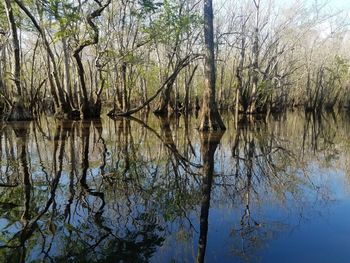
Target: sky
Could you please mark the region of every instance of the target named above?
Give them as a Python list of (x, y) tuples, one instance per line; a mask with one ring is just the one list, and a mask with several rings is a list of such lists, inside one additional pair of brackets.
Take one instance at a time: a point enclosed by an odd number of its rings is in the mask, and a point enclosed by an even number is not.
[[(286, 6), (290, 5), (290, 4), (296, 2), (294, 1), (303, 2), (309, 4), (316, 3), (314, 2), (322, 3), (326, 3), (328, 8), (334, 9), (348, 11), (350, 11), (350, 0), (274, 0), (274, 1), (277, 5)], [(227, 1), (225, 0), (214, 0), (214, 2), (220, 3), (224, 3)], [(271, 1), (269, 0), (261, 0), (262, 2), (267, 1)], [(240, 1), (242, 0), (238, 0), (236, 1)]]
[(329, 3), (328, 4), (328, 5), (337, 9), (340, 9), (349, 11), (350, 9), (350, 0), (329, 0), (325, 2)]

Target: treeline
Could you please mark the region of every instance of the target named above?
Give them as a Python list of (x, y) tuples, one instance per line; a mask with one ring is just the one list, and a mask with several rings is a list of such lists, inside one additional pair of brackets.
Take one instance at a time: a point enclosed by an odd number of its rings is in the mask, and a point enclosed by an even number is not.
[[(29, 119), (44, 112), (68, 119), (82, 118), (87, 119), (99, 117), (104, 106), (111, 116), (126, 116), (146, 108), (162, 115), (177, 111), (189, 112), (200, 108), (208, 76), (207, 65), (202, 58), (207, 58), (203, 30), (206, 18), (203, 14), (203, 2), (196, 0), (92, 0), (82, 1), (60, 0), (3, 0), (0, 6), (0, 77), (1, 111), (8, 120)], [(349, 56), (348, 52), (346, 14), (329, 8), (325, 5), (296, 2), (283, 6), (277, 1), (250, 0), (242, 1), (214, 1), (214, 39), (216, 78), (216, 99), (219, 109), (232, 109), (237, 114), (267, 113), (271, 111), (279, 112), (294, 107), (300, 107), (310, 111), (331, 110), (348, 106)]]

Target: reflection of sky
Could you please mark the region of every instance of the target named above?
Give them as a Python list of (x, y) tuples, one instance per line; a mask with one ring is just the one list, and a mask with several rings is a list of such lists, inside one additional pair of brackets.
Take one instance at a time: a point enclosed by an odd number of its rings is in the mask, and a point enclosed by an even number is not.
[[(350, 229), (349, 225), (350, 211), (349, 180), (346, 169), (349, 158), (347, 135), (349, 128), (348, 123), (339, 121), (333, 123), (331, 119), (325, 119), (318, 135), (317, 151), (312, 150), (313, 134), (301, 115), (289, 114), (287, 119), (280, 121), (269, 119), (268, 123), (242, 132), (240, 142), (240, 147), (246, 147), (247, 143), (244, 138), (254, 141), (255, 156), (253, 160), (253, 176), (254, 190), (250, 191), (249, 209), (251, 218), (244, 221), (244, 232), (241, 219), (246, 210), (246, 192), (243, 191), (247, 178), (244, 160), (248, 158), (246, 151), (240, 150), (240, 180), (235, 182), (234, 172), (236, 167), (232, 151), (233, 144), (237, 134), (233, 127), (232, 115), (225, 115), (224, 119), (228, 129), (224, 135), (216, 151), (215, 160), (215, 180), (211, 196), (211, 207), (209, 213), (209, 227), (206, 262), (244, 262), (240, 256), (243, 246), (247, 257), (251, 258), (251, 263), (293, 263), (302, 262), (347, 263), (349, 256)], [(105, 175), (116, 170), (120, 172), (109, 174), (114, 178), (127, 183), (110, 185), (102, 179), (98, 160), (99, 150), (90, 155), (90, 167), (87, 173), (87, 184), (94, 190), (104, 192), (106, 203), (101, 219), (94, 211), (98, 211), (101, 206), (101, 199), (92, 195), (82, 197), (80, 185), (81, 168), (78, 164), (75, 193), (71, 206), (72, 210), (70, 221), (63, 221), (63, 211), (71, 194), (70, 183), (70, 158), (64, 158), (63, 171), (55, 199), (58, 210), (57, 216), (53, 217), (57, 231), (54, 235), (49, 231), (50, 213), (42, 217), (38, 225), (44, 230), (48, 241), (54, 236), (50, 249), (50, 257), (60, 256), (74, 240), (75, 247), (92, 244), (106, 233), (106, 229), (110, 228), (125, 243), (138, 245), (143, 234), (165, 236), (166, 240), (157, 250), (150, 262), (195, 262), (198, 248), (200, 205), (196, 196), (201, 189), (197, 189), (195, 185), (191, 194), (196, 198), (181, 206), (181, 214), (173, 219), (173, 210), (177, 208), (173, 183), (174, 173), (161, 172), (155, 176), (153, 168), (156, 164), (160, 171), (166, 171), (162, 167), (168, 165), (168, 157), (164, 156), (158, 163), (153, 157), (152, 152), (159, 151), (161, 143), (153, 133), (145, 133), (135, 121), (131, 123), (132, 138), (135, 145), (135, 156), (129, 160), (138, 167), (137, 172), (140, 183), (133, 184), (134, 177), (122, 174), (124, 156), (120, 152), (126, 142), (115, 135), (119, 131), (112, 128), (115, 123), (109, 120), (103, 123), (103, 137), (107, 143), (107, 148), (111, 155), (106, 164)], [(42, 167), (50, 167), (50, 159), (41, 163), (33, 142), (34, 138), (30, 137), (31, 166), (33, 183), (32, 205), (33, 212), (40, 202), (46, 202), (45, 194), (50, 190), (42, 171)], [(17, 217), (8, 219), (9, 213), (0, 208), (0, 231), (4, 240), (8, 240), (23, 227), (20, 218), (23, 206), (16, 207)], [(196, 163), (201, 163), (201, 146), (197, 130), (190, 130), (190, 138), (195, 154), (191, 160)], [(33, 247), (28, 246), (28, 263), (42, 257), (42, 241), (40, 237)], [(142, 226), (148, 221), (144, 215), (154, 215), (162, 230), (146, 232)], [(272, 160), (271, 164), (276, 167), (277, 174), (269, 173), (270, 169), (263, 175), (257, 164), (268, 168), (266, 160)], [(94, 255), (103, 254), (104, 246), (115, 237), (111, 235), (97, 247)], [(182, 149), (181, 128), (173, 131)], [(305, 153), (301, 155), (302, 136), (305, 131)], [(191, 180), (186, 179), (188, 190), (193, 188)], [(90, 145), (91, 149), (99, 149), (97, 142)], [(40, 145), (52, 145), (46, 141), (39, 141)], [(134, 240), (128, 232), (138, 234)], [(128, 188), (135, 188), (144, 190), (134, 192)], [(281, 190), (285, 194), (285, 198), (278, 194)], [(0, 188), (3, 192), (15, 190)], [(37, 230), (31, 242), (39, 235)], [(80, 149), (79, 138), (75, 146)], [(271, 151), (270, 145), (279, 150)], [(149, 122), (152, 127), (159, 123)], [(289, 158), (288, 151), (295, 158)], [(143, 209), (146, 202), (149, 209)], [(6, 244), (0, 239), (0, 246)], [(145, 168), (145, 175), (140, 171)], [(7, 142), (3, 138), (2, 145)], [(65, 150), (69, 150), (68, 142)], [(182, 121), (178, 127), (183, 127)], [(246, 222), (250, 223), (249, 230)]]
[[(218, 197), (222, 188), (214, 186), (211, 198), (211, 208), (209, 214), (209, 226), (206, 262), (214, 262), (289, 263), (314, 263), (342, 263), (349, 262), (348, 246), (350, 239), (350, 229), (348, 221), (350, 214), (350, 206), (349, 187), (347, 175), (343, 165), (347, 160), (340, 149), (336, 157), (330, 158), (329, 153), (320, 150), (320, 153), (314, 155), (307, 153), (305, 172), (298, 169), (300, 177), (305, 184), (298, 187), (300, 200), (287, 193), (285, 202), (281, 203), (273, 195), (270, 189), (256, 189), (259, 193), (259, 200), (252, 198), (250, 205), (251, 217), (261, 225), (256, 228), (252, 222), (251, 242), (243, 238), (238, 230), (242, 228), (240, 221), (245, 209), (245, 204), (236, 199), (232, 199), (227, 195), (231, 191), (226, 191), (222, 200)], [(151, 262), (171, 262), (171, 259), (182, 258), (178, 262), (194, 262), (196, 257), (198, 233), (194, 232), (190, 239), (185, 242), (179, 242), (174, 235), (167, 239), (165, 245), (162, 249), (162, 254), (158, 253)], [(231, 152), (226, 140), (229, 131), (224, 136), (216, 152), (215, 171), (229, 174)], [(199, 214), (188, 216), (193, 220), (195, 229), (199, 230), (198, 220)], [(246, 255), (236, 256), (244, 246)], [(181, 251), (181, 256), (177, 255), (175, 251)], [(243, 257), (251, 258), (245, 262)], [(216, 183), (221, 182), (216, 176)], [(186, 248), (186, 244), (194, 248)], [(173, 249), (176, 243), (177, 249)]]
[[(301, 207), (297, 208), (298, 204), (292, 204), (293, 200), (288, 200), (287, 206), (296, 208), (288, 209), (275, 203), (264, 202), (260, 205), (254, 202), (251, 203), (251, 216), (258, 221), (261, 226), (252, 231), (252, 235), (257, 237), (256, 242), (250, 242), (240, 237), (240, 232), (233, 231), (242, 228), (239, 222), (244, 211), (244, 205), (226, 204), (222, 207), (212, 200), (209, 216), (209, 226), (206, 262), (234, 262), (241, 263), (245, 262), (292, 263), (300, 262), (335, 263), (346, 263), (348, 257), (347, 248), (350, 238), (350, 229), (347, 224), (350, 216), (350, 201), (346, 199), (347, 195), (342, 188), (346, 184), (343, 173), (329, 169), (322, 169), (314, 163), (310, 167), (313, 183), (320, 185), (327, 183), (331, 184), (330, 190), (340, 190), (336, 194), (337, 200), (333, 200), (327, 204), (315, 200), (316, 192), (305, 196), (307, 200)], [(174, 235), (168, 238), (160, 253), (153, 258), (151, 262), (168, 262), (180, 256), (175, 253), (181, 252), (181, 261), (173, 262), (194, 262), (196, 257), (198, 233), (194, 232), (187, 241), (179, 242)], [(246, 261), (236, 255), (243, 246), (246, 250), (246, 255), (251, 261)], [(197, 215), (191, 214), (189, 218), (193, 219), (195, 229), (199, 230)], [(193, 248), (191, 249), (185, 246), (190, 246), (193, 241)], [(176, 249), (173, 248), (176, 243)]]

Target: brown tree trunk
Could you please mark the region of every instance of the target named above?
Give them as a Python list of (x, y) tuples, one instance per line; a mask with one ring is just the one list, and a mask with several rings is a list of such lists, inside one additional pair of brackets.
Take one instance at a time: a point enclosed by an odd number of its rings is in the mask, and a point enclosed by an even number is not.
[(157, 109), (153, 112), (157, 115), (161, 115), (164, 116), (168, 115), (168, 108), (170, 100), (172, 88), (176, 79), (176, 75), (175, 78), (171, 79), (161, 93), (158, 104)]
[(218, 130), (224, 130), (226, 129), (219, 112), (217, 107), (215, 91), (215, 84), (216, 80), (215, 67), (214, 44), (213, 12), (212, 0), (204, 0), (204, 27), (205, 47), (204, 51), (205, 59), (205, 90), (204, 94), (202, 110), (201, 123), (199, 128), (201, 131)]
[(14, 53), (14, 54), (13, 75), (15, 84), (17, 91), (17, 96), (21, 97), (22, 95), (20, 79), (21, 78), (20, 65), (20, 46), (18, 37), (17, 28), (10, 0), (5, 0), (5, 5), (6, 13), (11, 31), (12, 37), (12, 42)]

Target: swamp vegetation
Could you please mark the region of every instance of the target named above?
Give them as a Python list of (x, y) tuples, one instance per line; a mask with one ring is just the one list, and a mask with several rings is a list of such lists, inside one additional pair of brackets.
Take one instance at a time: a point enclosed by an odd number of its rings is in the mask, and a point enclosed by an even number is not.
[[(175, 112), (189, 113), (203, 107), (210, 117), (214, 108), (232, 110), (235, 115), (278, 112), (297, 107), (308, 111), (335, 110), (347, 108), (349, 103), (349, 83), (348, 22), (347, 13), (319, 1), (299, 1), (282, 4), (278, 1), (247, 0), (243, 1), (214, 1), (214, 7), (212, 1), (180, 0), (171, 1), (135, 0), (93, 0), (89, 1), (51, 0), (2, 0), (0, 7), (0, 66), (1, 114), (8, 120), (25, 120), (44, 114), (54, 114), (61, 119), (85, 119), (100, 118), (104, 106), (112, 117), (131, 115), (141, 110), (150, 110), (159, 115), (165, 116)], [(216, 88), (212, 94), (206, 91), (208, 85)], [(214, 125), (223, 126), (220, 121)]]
[(349, 15), (326, 1), (198, 0), (0, 0), (0, 262), (274, 262), (293, 263), (297, 262), (348, 263), (350, 234), (348, 223), (350, 207), (350, 147), (349, 86), (350, 82)]

